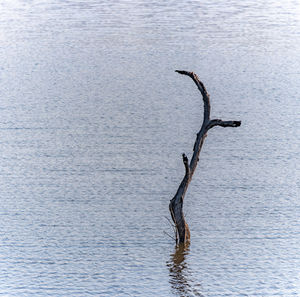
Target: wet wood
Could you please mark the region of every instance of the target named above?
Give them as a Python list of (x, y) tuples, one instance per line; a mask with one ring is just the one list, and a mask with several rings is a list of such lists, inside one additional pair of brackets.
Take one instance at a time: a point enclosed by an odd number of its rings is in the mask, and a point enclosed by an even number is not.
[(186, 243), (190, 241), (190, 233), (188, 225), (185, 220), (183, 212), (183, 203), (184, 199), (188, 186), (191, 181), (199, 160), (199, 157), (202, 146), (207, 135), (208, 130), (216, 126), (227, 127), (237, 127), (241, 125), (241, 121), (225, 121), (218, 119), (210, 119), (210, 112), (211, 108), (210, 103), (210, 98), (208, 93), (203, 83), (199, 79), (195, 73), (181, 70), (175, 70), (180, 74), (189, 76), (194, 82), (202, 95), (204, 106), (204, 113), (202, 125), (197, 135), (196, 140), (194, 144), (193, 154), (190, 162), (185, 154), (182, 155), (183, 162), (185, 167), (185, 174), (181, 182), (175, 195), (172, 199), (169, 204), (169, 208), (171, 216), (176, 228), (176, 243)]

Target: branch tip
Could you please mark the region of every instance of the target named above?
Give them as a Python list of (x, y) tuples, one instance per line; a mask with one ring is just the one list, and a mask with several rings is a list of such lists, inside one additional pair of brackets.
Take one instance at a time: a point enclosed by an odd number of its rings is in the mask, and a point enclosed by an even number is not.
[(183, 75), (193, 76), (194, 74), (195, 73), (183, 70), (175, 70), (175, 72), (176, 72)]
[(182, 155), (183, 161), (184, 163), (188, 163), (188, 159), (186, 155), (185, 154), (184, 152)]

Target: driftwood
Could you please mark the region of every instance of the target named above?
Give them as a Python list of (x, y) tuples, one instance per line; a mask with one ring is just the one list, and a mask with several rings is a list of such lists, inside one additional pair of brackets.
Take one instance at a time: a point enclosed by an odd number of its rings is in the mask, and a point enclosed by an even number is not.
[(208, 131), (210, 129), (216, 126), (227, 127), (237, 127), (241, 125), (241, 121), (224, 121), (220, 119), (210, 119), (210, 100), (209, 95), (203, 83), (201, 82), (196, 74), (192, 72), (176, 70), (178, 73), (189, 76), (194, 82), (198, 88), (202, 95), (203, 99), (204, 107), (204, 111), (203, 122), (200, 130), (197, 135), (193, 150), (193, 154), (190, 163), (186, 155), (182, 154), (183, 161), (185, 168), (185, 175), (175, 195), (171, 201), (170, 200), (169, 208), (171, 216), (176, 228), (176, 243), (178, 243), (178, 237), (179, 239), (179, 243), (185, 243), (189, 242), (190, 238), (190, 233), (189, 228), (185, 220), (183, 212), (183, 200), (189, 184), (195, 171), (198, 162), (201, 149)]

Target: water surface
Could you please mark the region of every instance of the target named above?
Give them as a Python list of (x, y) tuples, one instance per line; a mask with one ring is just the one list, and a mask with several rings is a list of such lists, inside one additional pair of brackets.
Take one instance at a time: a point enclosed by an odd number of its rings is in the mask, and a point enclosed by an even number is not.
[[(151, 1), (61, 1), (57, 0), (31, 1), (12, 0), (0, 3), (0, 96), (0, 203), (0, 295), (9, 296), (298, 296), (300, 292), (299, 156), (300, 72), (300, 4), (296, 1), (195, 1), (179, 2), (169, 0), (162, 3)], [(190, 79), (174, 73), (175, 68), (195, 71), (206, 85), (212, 101), (212, 116), (230, 120), (242, 120), (242, 127), (211, 130), (203, 147), (199, 165), (185, 199), (185, 213), (191, 229), (192, 243), (185, 251), (175, 249), (174, 243), (164, 232), (173, 234), (168, 222), (168, 203), (176, 191), (184, 172), (180, 154), (184, 151), (189, 157), (202, 119), (202, 104), (200, 95)]]

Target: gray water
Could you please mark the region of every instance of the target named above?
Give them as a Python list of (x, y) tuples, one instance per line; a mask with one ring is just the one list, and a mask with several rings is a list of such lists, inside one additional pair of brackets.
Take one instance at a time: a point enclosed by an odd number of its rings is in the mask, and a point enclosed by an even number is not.
[[(10, 0), (0, 4), (0, 245), (0, 296), (300, 296), (300, 176), (299, 159), (300, 137), (300, 1), (252, 0), (157, 1), (42, 0)], [(181, 152), (191, 156), (193, 144), (202, 120), (202, 104), (200, 94), (190, 79), (175, 73), (175, 69), (195, 71), (203, 82), (211, 96), (212, 116), (226, 120), (242, 120), (240, 128), (213, 128), (206, 139), (198, 167), (185, 199), (184, 211), (191, 230), (191, 245), (184, 250), (176, 250), (169, 223), (168, 203), (176, 191), (184, 173)]]

